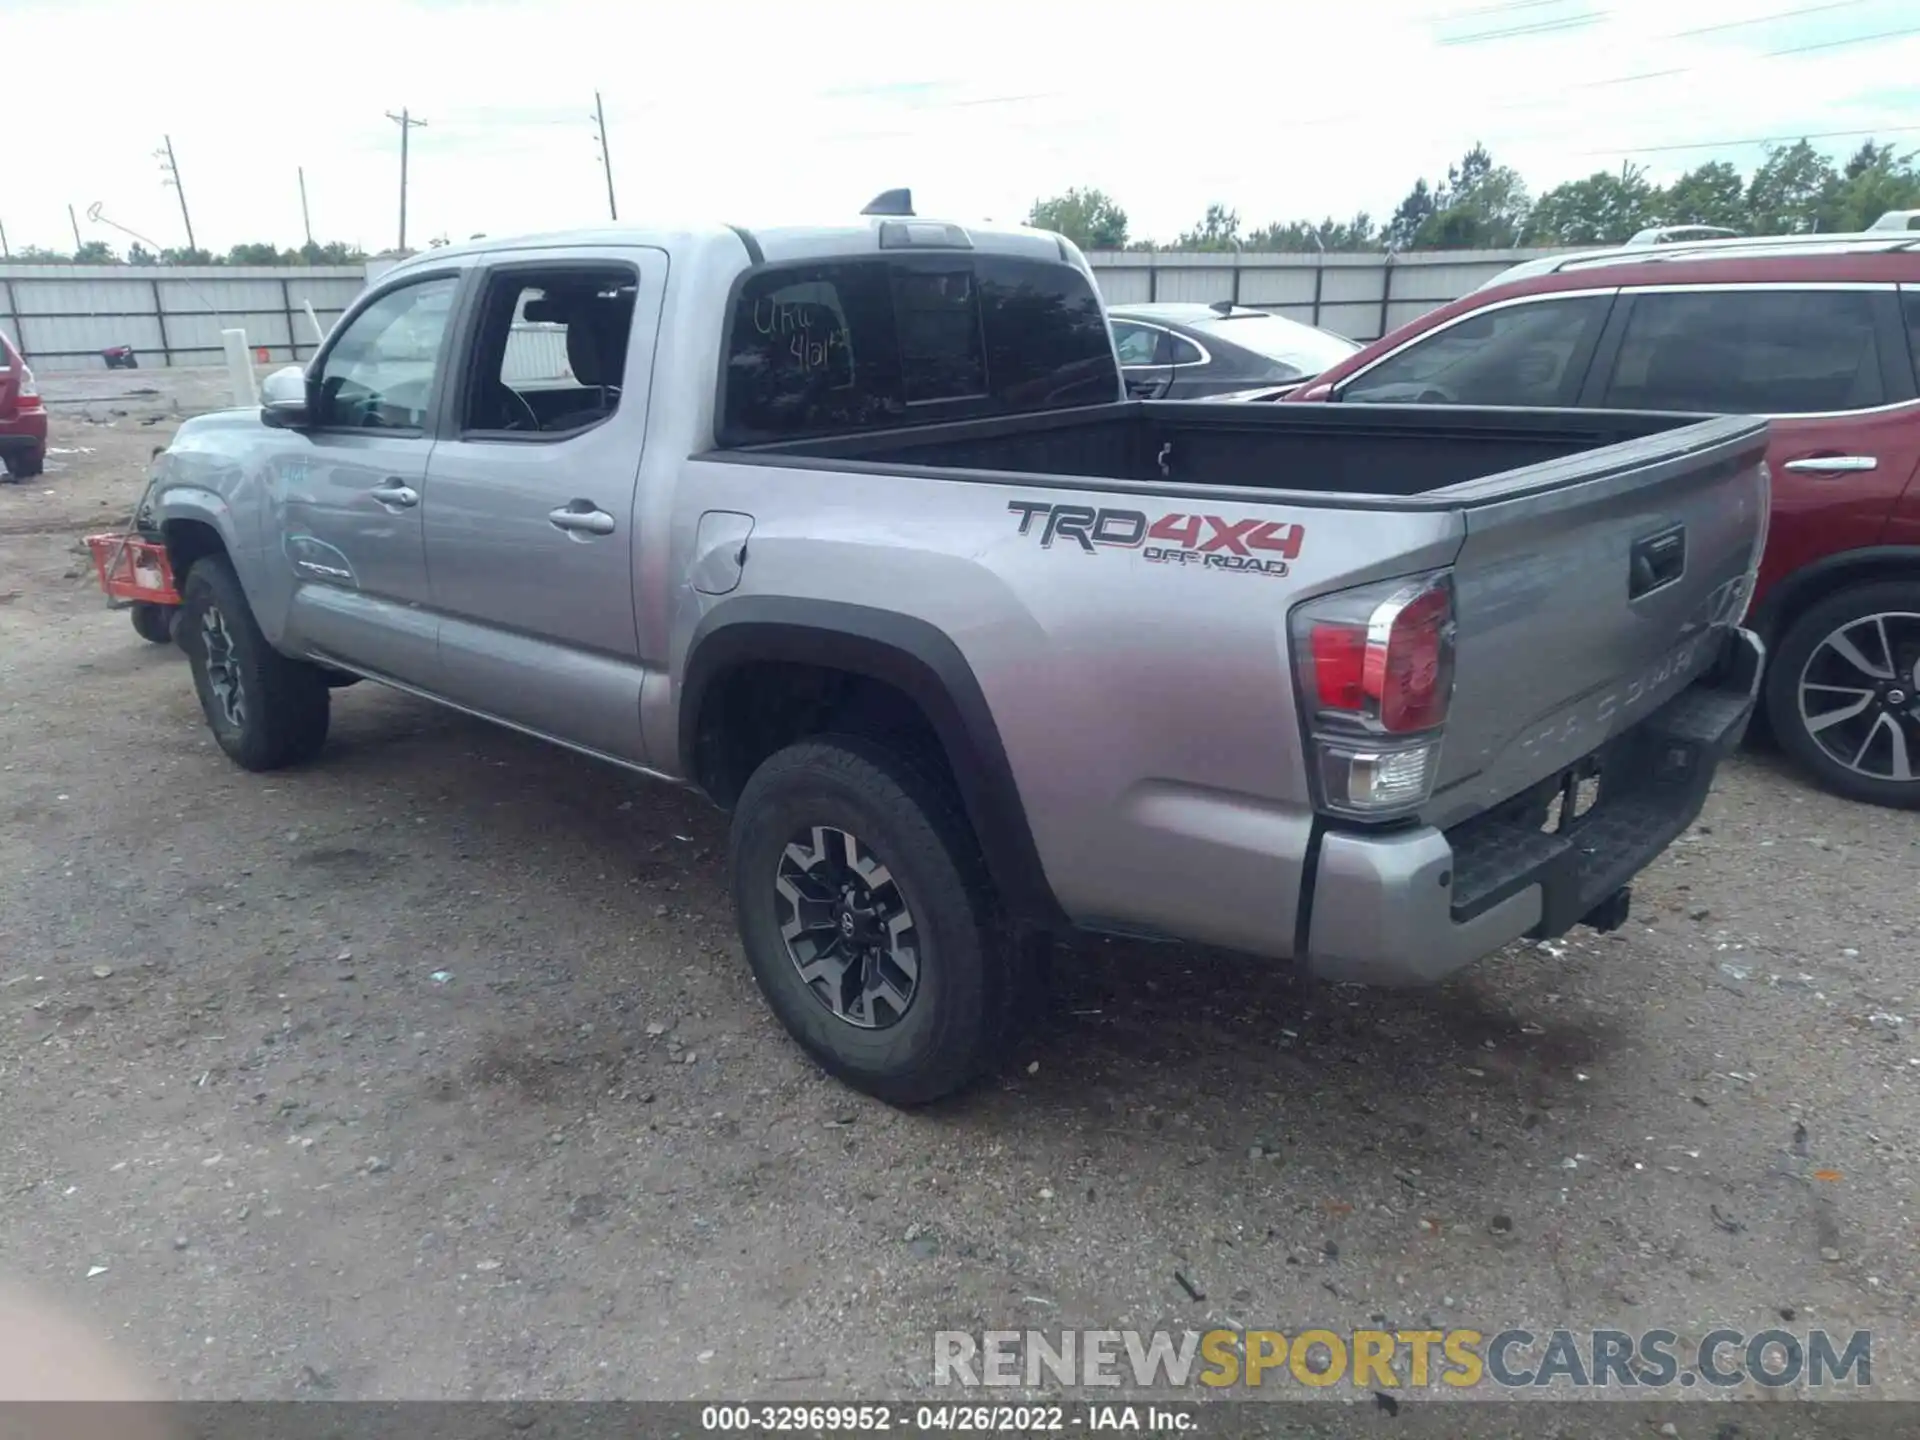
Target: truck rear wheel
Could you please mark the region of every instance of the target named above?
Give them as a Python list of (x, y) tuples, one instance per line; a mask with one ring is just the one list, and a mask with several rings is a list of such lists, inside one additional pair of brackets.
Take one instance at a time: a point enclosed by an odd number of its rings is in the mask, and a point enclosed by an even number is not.
[(997, 1060), (1012, 1032), (1021, 954), (1001, 915), (977, 842), (950, 787), (906, 756), (863, 738), (835, 736), (806, 740), (772, 755), (748, 780), (735, 810), (730, 841), (732, 881), (740, 935), (760, 989), (788, 1032), (823, 1068), (854, 1088), (896, 1105), (924, 1104), (962, 1088)]
[(1920, 809), (1920, 581), (1896, 580), (1860, 585), (1828, 597), (1809, 607), (1786, 631), (1769, 665), (1766, 689), (1768, 717), (1778, 744), (1825, 788), (1852, 799), (1895, 808)]
[(230, 758), (250, 771), (274, 770), (310, 759), (324, 744), (330, 715), (329, 690), (319, 669), (279, 654), (267, 642), (251, 612), (241, 586), (224, 554), (199, 559), (189, 572), (184, 592), (179, 640), (189, 659), (196, 690), (213, 735)]

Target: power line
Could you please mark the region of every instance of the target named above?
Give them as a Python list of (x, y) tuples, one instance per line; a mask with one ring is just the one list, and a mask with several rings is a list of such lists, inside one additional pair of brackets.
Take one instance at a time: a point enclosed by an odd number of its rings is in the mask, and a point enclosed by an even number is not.
[(1605, 18), (1608, 12), (1602, 10), (1581, 15), (1438, 39), (1437, 44), (1444, 47), (1455, 47), (1500, 40), (1550, 34), (1585, 28), (1598, 23)]
[(1796, 46), (1764, 53), (1762, 58), (1775, 58), (1837, 48), (1876, 41), (1909, 37), (1920, 33), (1920, 27), (1909, 27), (1902, 29), (1848, 37)]
[(1920, 125), (1881, 126), (1864, 129), (1812, 132), (1650, 146), (1643, 146), (1630, 149), (1599, 149), (1579, 152), (1589, 156), (1628, 156), (1638, 154), (1663, 153), (1760, 145), (1787, 144), (1818, 139), (1852, 138), (1915, 132), (1920, 132)]
[(1663, 39), (1687, 38), (1742, 28), (1841, 9), (1856, 8), (1867, 0), (1829, 0), (1829, 3), (1801, 6), (1767, 15), (1718, 23), (1672, 33), (1656, 38)]

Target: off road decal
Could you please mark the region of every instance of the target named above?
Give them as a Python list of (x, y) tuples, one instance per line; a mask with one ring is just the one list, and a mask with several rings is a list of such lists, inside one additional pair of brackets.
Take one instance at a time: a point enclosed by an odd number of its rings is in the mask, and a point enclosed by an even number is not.
[(1073, 542), (1085, 553), (1095, 553), (1102, 547), (1139, 550), (1148, 562), (1278, 576), (1289, 574), (1288, 562), (1298, 557), (1304, 538), (1304, 526), (1260, 519), (1230, 519), (1208, 514), (1171, 512), (1155, 518), (1141, 511), (1015, 500), (1007, 508), (1019, 517), (1019, 535), (1037, 535), (1042, 548), (1051, 549), (1058, 542)]

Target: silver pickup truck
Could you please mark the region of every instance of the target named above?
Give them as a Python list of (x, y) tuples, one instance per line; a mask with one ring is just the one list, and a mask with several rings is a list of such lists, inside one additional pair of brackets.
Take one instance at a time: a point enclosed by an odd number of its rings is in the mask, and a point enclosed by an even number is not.
[(1028, 1006), (1036, 938), (1071, 928), (1198, 941), (1291, 961), (1331, 980), (1427, 984), (1516, 939), (1621, 923), (1632, 878), (1689, 824), (1751, 711), (1760, 650), (1739, 626), (1768, 522), (1764, 421), (1628, 414), (1128, 402), (1091, 270), (1071, 243), (1048, 233), (934, 223), (886, 203), (837, 228), (593, 231), (432, 249), (372, 284), (306, 368), (269, 376), (261, 408), (193, 419), (158, 460), (151, 516), (184, 588), (179, 634), (212, 732), (235, 762), (256, 771), (310, 761), (324, 744), (333, 690), (370, 679), (705, 793), (731, 813), (731, 878), (742, 944), (766, 998), (797, 1041), (834, 1075), (898, 1104), (951, 1092), (989, 1064)]

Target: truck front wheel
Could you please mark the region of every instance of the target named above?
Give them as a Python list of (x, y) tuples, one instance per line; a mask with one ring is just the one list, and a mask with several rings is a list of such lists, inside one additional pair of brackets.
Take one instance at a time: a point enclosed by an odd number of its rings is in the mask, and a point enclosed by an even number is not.
[(824, 1069), (853, 1087), (897, 1106), (927, 1103), (963, 1087), (997, 1060), (1013, 1028), (1021, 953), (1001, 917), (977, 842), (950, 786), (911, 758), (862, 738), (836, 736), (805, 740), (776, 753), (755, 771), (740, 796), (731, 828), (730, 863), (739, 930), (758, 985), (788, 1032)]
[(274, 770), (312, 758), (325, 742), (330, 712), (329, 690), (319, 669), (281, 655), (268, 644), (252, 613), (240, 584), (224, 554), (198, 559), (187, 576), (178, 638), (189, 659), (196, 690), (215, 739), (234, 762), (251, 771)]

